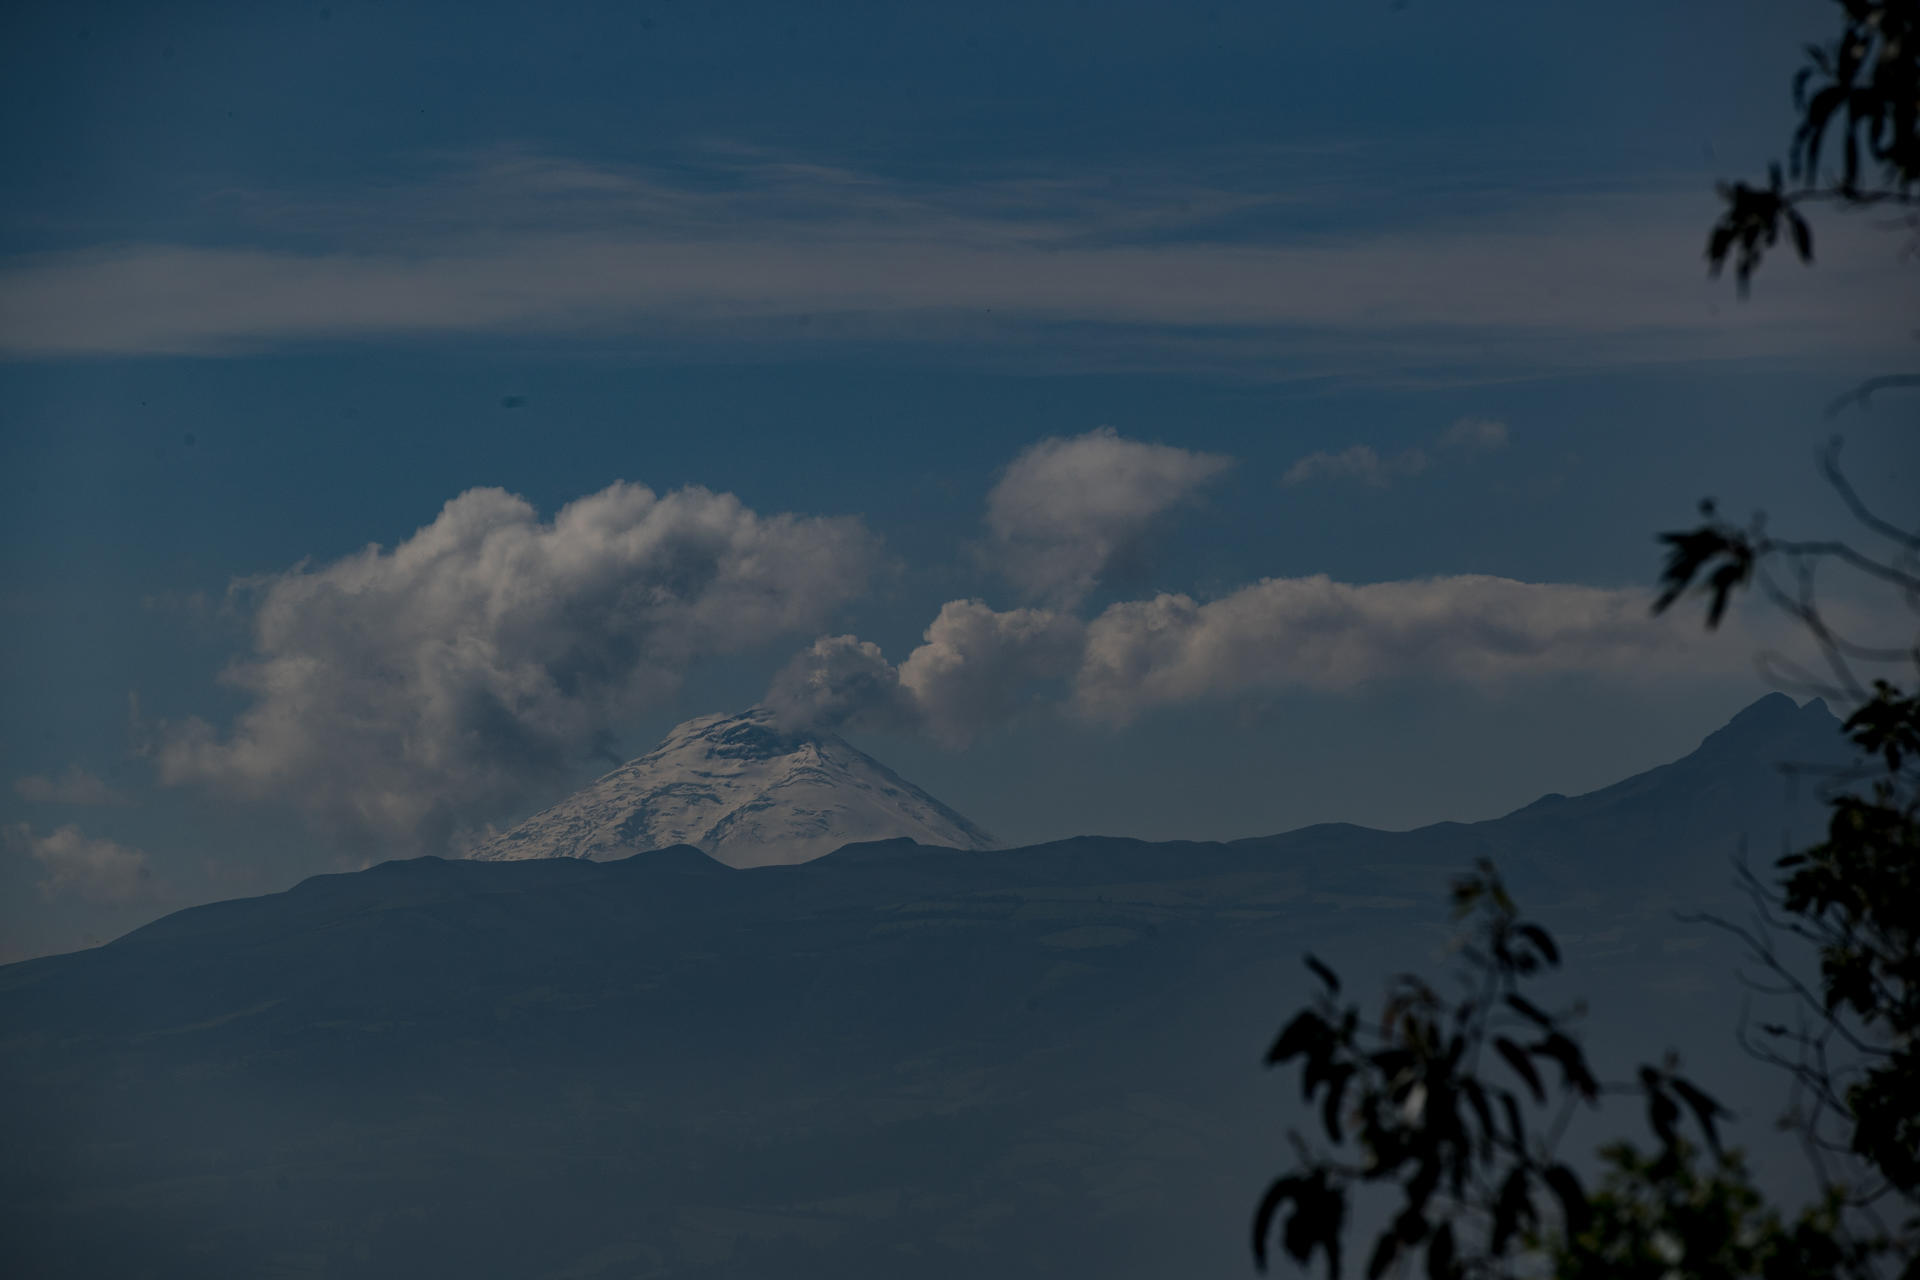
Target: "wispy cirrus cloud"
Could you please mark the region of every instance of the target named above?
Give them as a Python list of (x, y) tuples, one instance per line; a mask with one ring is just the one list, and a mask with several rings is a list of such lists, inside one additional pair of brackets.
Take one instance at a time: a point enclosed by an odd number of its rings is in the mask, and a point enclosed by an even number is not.
[(16, 779), (14, 785), (15, 793), (30, 803), (94, 807), (124, 805), (129, 799), (96, 775), (76, 765), (71, 765), (58, 775), (35, 774)]
[(1306, 455), (1290, 466), (1281, 479), (1284, 485), (1294, 486), (1322, 479), (1355, 481), (1380, 489), (1399, 479), (1420, 475), (1435, 465), (1437, 454), (1448, 451), (1481, 452), (1504, 448), (1510, 436), (1506, 423), (1492, 419), (1471, 417), (1460, 419), (1439, 435), (1435, 448), (1416, 446), (1383, 454), (1368, 444), (1354, 444), (1338, 450), (1320, 450)]
[(1339, 236), (1288, 222), (1283, 211), (1310, 191), (1214, 188), (1189, 181), (912, 183), (838, 168), (750, 156), (673, 173), (507, 152), (442, 164), (391, 190), (312, 198), (229, 192), (219, 235), (190, 242), (122, 243), (0, 261), (0, 352), (15, 360), (123, 354), (224, 354), (312, 341), (546, 335), (800, 348), (841, 343), (965, 344), (1035, 358), (1148, 347), (1166, 361), (1273, 362), (1277, 352), (1351, 351), (1358, 342), (1377, 360), (1411, 362), (1471, 339), (1505, 334), (1500, 361), (1568, 364), (1804, 352), (1810, 343), (1856, 350), (1889, 343), (1910, 324), (1904, 282), (1887, 278), (1893, 248), (1870, 232), (1838, 222), (1824, 240), (1819, 273), (1778, 272), (1763, 298), (1738, 307), (1700, 272), (1696, 246), (1707, 209), (1699, 195), (1548, 196), (1472, 222), (1377, 224)]
[(1282, 482), (1290, 487), (1319, 479), (1352, 479), (1373, 487), (1385, 487), (1394, 479), (1419, 475), (1432, 464), (1425, 449), (1412, 448), (1383, 456), (1371, 445), (1357, 444), (1335, 451), (1316, 451), (1299, 459), (1284, 474)]
[(1474, 451), (1498, 450), (1505, 447), (1510, 439), (1510, 429), (1505, 421), (1484, 417), (1464, 417), (1453, 423), (1441, 434), (1439, 443), (1446, 448)]

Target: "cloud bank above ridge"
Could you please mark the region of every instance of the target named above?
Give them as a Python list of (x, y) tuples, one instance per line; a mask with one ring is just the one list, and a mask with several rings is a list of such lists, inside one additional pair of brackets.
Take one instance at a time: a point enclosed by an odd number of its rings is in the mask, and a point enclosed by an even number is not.
[[(824, 636), (794, 657), (772, 682), (764, 699), (788, 724), (918, 731), (955, 747), (1035, 706), (1119, 727), (1156, 708), (1283, 691), (1341, 692), (1395, 680), (1439, 680), (1487, 687), (1562, 672), (1638, 680), (1724, 667), (1726, 657), (1691, 632), (1650, 617), (1650, 592), (1466, 574), (1352, 585), (1317, 576), (1262, 579), (1205, 602), (1174, 592), (1114, 602), (1087, 619), (1075, 612), (1124, 548), (1233, 462), (1226, 457), (1134, 442), (1104, 428), (1075, 438), (1050, 438), (1020, 453), (988, 496), (984, 518), (991, 562), (1038, 606), (999, 611), (977, 597), (948, 601), (897, 666), (874, 644), (851, 635)], [(1438, 435), (1436, 449), (1477, 451), (1504, 447), (1509, 432), (1502, 422), (1468, 417)]]
[(765, 700), (791, 723), (920, 730), (950, 745), (962, 745), (1029, 707), (1045, 706), (1118, 728), (1157, 708), (1288, 691), (1345, 692), (1398, 680), (1437, 680), (1491, 689), (1542, 676), (1575, 673), (1638, 681), (1725, 670), (1727, 654), (1687, 629), (1649, 617), (1650, 592), (1466, 575), (1352, 585), (1317, 576), (1265, 579), (1208, 602), (1173, 592), (1110, 605), (1088, 621), (1047, 609), (997, 612), (979, 600), (949, 601), (905, 660), (891, 667), (877, 647), (852, 636), (824, 637), (795, 658), (775, 681)]
[[(238, 584), (251, 599), (252, 645), (222, 676), (249, 701), (224, 729), (196, 719), (151, 726), (146, 750), (161, 782), (300, 812), (322, 831), (389, 851), (441, 852), (551, 793), (635, 716), (666, 705), (690, 671), (711, 655), (757, 653), (790, 638), (815, 635), (772, 679), (762, 700), (792, 727), (860, 727), (917, 733), (957, 749), (1035, 710), (1121, 728), (1158, 709), (1292, 691), (1336, 693), (1397, 681), (1437, 681), (1491, 689), (1568, 672), (1631, 682), (1727, 670), (1729, 646), (1648, 616), (1648, 592), (1460, 574), (1355, 585), (1320, 576), (1263, 578), (1207, 600), (1173, 590), (1082, 608), (1129, 549), (1233, 464), (1226, 456), (1133, 441), (1104, 428), (1024, 449), (1002, 474), (983, 504), (985, 567), (1035, 602), (1003, 609), (972, 595), (944, 602), (907, 655), (893, 662), (876, 643), (827, 629), (842, 607), (863, 597), (881, 558), (877, 540), (857, 518), (758, 514), (733, 496), (693, 486), (665, 493), (618, 482), (543, 518), (526, 500), (500, 489), (469, 489), (403, 541)], [(1482, 447), (1499, 431), (1477, 427)]]

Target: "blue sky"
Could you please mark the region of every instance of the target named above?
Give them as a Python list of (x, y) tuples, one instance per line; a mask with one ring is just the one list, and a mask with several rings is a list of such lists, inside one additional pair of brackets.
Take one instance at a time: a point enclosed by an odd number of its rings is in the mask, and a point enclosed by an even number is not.
[[(1786, 141), (1797, 45), (1825, 34), (1823, 5), (1501, 6), (1174, 4), (543, 6), (15, 6), (0, 61), (9, 198), (0, 209), (0, 657), (0, 945), (10, 957), (81, 946), (190, 901), (279, 888), (310, 872), (456, 846), (463, 833), (529, 811), (686, 716), (748, 705), (774, 686), (1005, 838), (1239, 836), (1332, 819), (1390, 825), (1491, 816), (1548, 790), (1578, 791), (1674, 756), (1765, 689), (1750, 661), (1772, 624), (1756, 614), (1713, 642), (1643, 617), (1657, 531), (1685, 521), (1703, 494), (1817, 532), (1841, 519), (1812, 476), (1827, 401), (1857, 378), (1910, 362), (1915, 296), (1898, 237), (1859, 219), (1821, 219), (1817, 268), (1770, 262), (1744, 303), (1699, 260), (1717, 178), (1756, 175)], [(1848, 421), (1848, 456), (1869, 498), (1897, 502), (1915, 469), (1911, 434), (1888, 405)]]

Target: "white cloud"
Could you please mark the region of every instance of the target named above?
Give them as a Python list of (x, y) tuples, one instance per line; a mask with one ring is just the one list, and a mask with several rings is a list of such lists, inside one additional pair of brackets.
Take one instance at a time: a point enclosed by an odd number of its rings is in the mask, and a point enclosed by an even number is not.
[(1487, 685), (1549, 674), (1575, 672), (1625, 679), (1657, 677), (1728, 657), (1729, 645), (1707, 646), (1694, 630), (1650, 617), (1647, 592), (1469, 575), (1357, 585), (1336, 582), (1324, 576), (1264, 580), (1206, 604), (1175, 594), (1113, 605), (1088, 625), (1085, 654), (1074, 681), (1074, 707), (1091, 718), (1123, 723), (1146, 709), (1265, 690), (1346, 690), (1381, 681), (1409, 678)]
[(77, 826), (63, 825), (45, 836), (37, 835), (28, 824), (19, 824), (7, 829), (8, 842), (40, 862), (46, 874), (39, 887), (48, 896), (71, 894), (99, 903), (127, 902), (152, 892), (146, 853), (107, 839), (88, 839)]
[(258, 582), (253, 655), (232, 664), (223, 677), (253, 699), (225, 736), (200, 721), (163, 727), (154, 756), (163, 782), (206, 785), (237, 796), (292, 805), (335, 831), (431, 852), (535, 793), (583, 756), (604, 749), (610, 725), (669, 694), (687, 669), (708, 655), (754, 649), (777, 636), (818, 627), (838, 606), (862, 592), (876, 556), (875, 542), (856, 519), (758, 515), (731, 496), (693, 487), (658, 495), (643, 486), (618, 483), (569, 504), (548, 523), (523, 499), (498, 489), (473, 489), (449, 501), (435, 520), (390, 550), (375, 546), (318, 568), (302, 565)]
[[(1106, 428), (1079, 437), (1043, 441), (1018, 456), (989, 496), (987, 524), (1000, 566), (1018, 585), (1059, 605), (999, 611), (978, 599), (949, 600), (897, 667), (874, 644), (850, 635), (823, 636), (791, 661), (770, 686), (765, 701), (792, 724), (916, 729), (955, 747), (1035, 705), (1050, 705), (1095, 721), (1124, 724), (1149, 709), (1285, 689), (1338, 692), (1399, 679), (1489, 685), (1569, 673), (1619, 681), (1726, 672), (1741, 648), (1651, 615), (1649, 592), (1468, 574), (1352, 585), (1324, 576), (1266, 579), (1204, 603), (1182, 593), (1114, 603), (1088, 621), (1073, 611), (1117, 553), (1159, 515), (1231, 464), (1226, 458), (1128, 441)], [(1417, 448), (1385, 461), (1365, 445), (1302, 459), (1288, 481), (1332, 473), (1374, 483), (1433, 465), (1434, 455)], [(1498, 420), (1466, 417), (1439, 434), (1436, 448), (1480, 452), (1505, 447), (1509, 429)]]
[(1422, 449), (1414, 448), (1382, 458), (1372, 446), (1358, 444), (1337, 452), (1317, 451), (1296, 461), (1283, 476), (1282, 483), (1291, 486), (1322, 478), (1355, 480), (1373, 487), (1385, 487), (1392, 479), (1418, 475), (1430, 466), (1430, 459)]
[(957, 600), (946, 603), (917, 646), (899, 666), (899, 682), (934, 737), (960, 746), (984, 729), (1005, 720), (1023, 705), (1034, 684), (1064, 676), (1074, 668), (1082, 642), (1083, 623), (1069, 615), (1043, 609), (1017, 609), (999, 613), (977, 600)]
[(964, 746), (981, 731), (1008, 720), (1029, 701), (1036, 687), (1068, 676), (1079, 661), (1084, 625), (1073, 616), (1036, 608), (997, 612), (979, 600), (956, 600), (944, 605), (916, 648), (896, 667), (887, 662), (878, 646), (851, 636), (822, 637), (788, 664), (774, 681), (763, 701), (788, 724), (830, 729), (843, 726), (921, 731), (950, 746)]
[(1208, 603), (1175, 593), (1111, 605), (1089, 622), (1047, 610), (994, 611), (978, 600), (949, 601), (906, 661), (891, 668), (876, 646), (845, 635), (820, 641), (788, 670), (804, 672), (809, 698), (785, 702), (799, 720), (820, 707), (821, 722), (916, 727), (955, 747), (1033, 704), (1049, 704), (1094, 721), (1122, 725), (1151, 709), (1282, 690), (1342, 692), (1400, 679), (1498, 686), (1561, 673), (1630, 681), (1726, 673), (1745, 661), (1746, 645), (1650, 614), (1648, 592), (1467, 575), (1365, 584), (1339, 583), (1324, 576), (1263, 580)]
[(988, 495), (985, 517), (993, 563), (1026, 596), (1057, 605), (1072, 605), (1085, 597), (1116, 558), (1134, 549), (1156, 520), (1233, 464), (1228, 457), (1124, 439), (1109, 426), (1076, 437), (1043, 439), (1017, 456)]
[(80, 806), (110, 806), (126, 804), (126, 797), (112, 788), (96, 775), (75, 765), (71, 765), (59, 776), (31, 775), (15, 779), (14, 788), (21, 797), (31, 803), (47, 803)]

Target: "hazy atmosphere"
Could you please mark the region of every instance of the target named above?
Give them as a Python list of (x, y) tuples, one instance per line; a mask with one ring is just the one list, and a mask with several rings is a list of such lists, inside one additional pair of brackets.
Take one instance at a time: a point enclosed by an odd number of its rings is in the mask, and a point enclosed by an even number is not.
[[(10, 19), (0, 344), (4, 351), (6, 949), (15, 957), (99, 941), (166, 908), (456, 843), (546, 804), (687, 717), (780, 697), (847, 730), (1007, 841), (1083, 833), (1229, 838), (1333, 819), (1391, 827), (1481, 817), (1670, 758), (1767, 688), (1752, 673), (1753, 640), (1645, 618), (1659, 531), (1714, 493), (1787, 517), (1831, 515), (1809, 474), (1835, 390), (1908, 352), (1912, 294), (1895, 235), (1830, 218), (1818, 271), (1782, 261), (1745, 303), (1698, 258), (1718, 176), (1761, 168), (1792, 124), (1781, 68), (1826, 15), (1798, 4), (1515, 14), (1499, 6), (941, 7), (565, 6), (553, 12), (346, 6), (25, 8)], [(1889, 497), (1915, 448), (1885, 409), (1852, 435), (1852, 462)]]
[[(1761, 655), (1818, 661), (1802, 627), (1755, 593), (1710, 632), (1694, 604), (1655, 616), (1664, 532), (1697, 524), (1706, 497), (1730, 520), (1825, 537), (1851, 518), (1817, 462), (1836, 430), (1860, 502), (1909, 521), (1920, 465), (1912, 394), (1829, 414), (1850, 387), (1912, 367), (1919, 319), (1909, 206), (1816, 208), (1813, 261), (1775, 247), (1745, 290), (1701, 255), (1727, 179), (1760, 181), (1801, 123), (1789, 80), (1838, 22), (1835, 4), (1131, 3), (332, 4), (16, 4), (0, 24), (0, 827), (0, 963), (94, 948), (175, 912), (412, 858), (591, 861), (692, 844), (762, 887), (605, 927), (677, 956), (662, 930), (795, 930), (769, 868), (896, 836), (989, 860), (901, 895), (979, 894), (1028, 874), (1010, 850), (1082, 836), (1207, 843), (1204, 899), (1232, 918), (1245, 883), (1302, 913), (1222, 930), (1189, 958), (1098, 978), (1182, 1019), (1229, 1048), (1202, 1073), (1252, 1097), (1294, 1092), (1257, 1068), (1310, 936), (1332, 952), (1395, 929), (1322, 917), (1418, 899), (1423, 913), (1478, 856), (1559, 858), (1518, 878), (1587, 911), (1631, 833), (1636, 868), (1712, 845), (1694, 870), (1648, 871), (1666, 906), (1722, 889), (1735, 844), (1770, 855), (1824, 827), (1815, 796), (1765, 781), (1786, 758), (1838, 758), (1847, 705)], [(1347, 854), (1276, 889), (1260, 859), (1322, 856), (1274, 837), (1325, 822), (1409, 834), (1390, 887)], [(760, 1274), (753, 1252), (661, 1253), (514, 1261), (515, 1275)], [(1242, 1176), (1193, 1194), (1219, 1216), (1219, 1275), (1247, 1266), (1245, 1215), (1287, 1152), (1276, 1120)], [(1872, 645), (1910, 646), (1913, 616), (1882, 581), (1831, 578), (1821, 608)], [(1089, 916), (1051, 925), (1034, 945), (1084, 968), (1167, 925)], [(1063, 969), (884, 953), (889, 972), (1008, 974), (1047, 1009)], [(1547, 819), (1533, 802), (1593, 792), (1686, 757), (1622, 808)], [(1728, 1006), (1702, 978), (1659, 973), (1679, 1023)], [(1075, 903), (1153, 877), (1074, 857)], [(1072, 1013), (1052, 1028), (1067, 1056), (1132, 1036)], [(894, 898), (837, 879), (816, 900), (890, 921)], [(941, 1042), (904, 1011), (884, 1032), (906, 1063)], [(1101, 1213), (1168, 1205), (1106, 1173)], [(768, 771), (798, 752), (811, 772), (770, 811)], [(233, 1258), (330, 1256), (335, 1242), (234, 1246)], [(1728, 981), (1734, 952), (1649, 941)], [(987, 1097), (997, 1058), (925, 1096)], [(702, 1017), (726, 1022), (731, 978), (704, 977)], [(952, 1275), (997, 1271), (980, 1234)], [(240, 1017), (237, 988), (188, 1017)], [(1475, 845), (1415, 829), (1479, 822)], [(661, 1048), (660, 1082), (701, 1070)], [(52, 1170), (80, 1140), (47, 1128)], [(74, 1084), (75, 1116), (116, 1114)], [(827, 998), (809, 986), (765, 1025)]]

